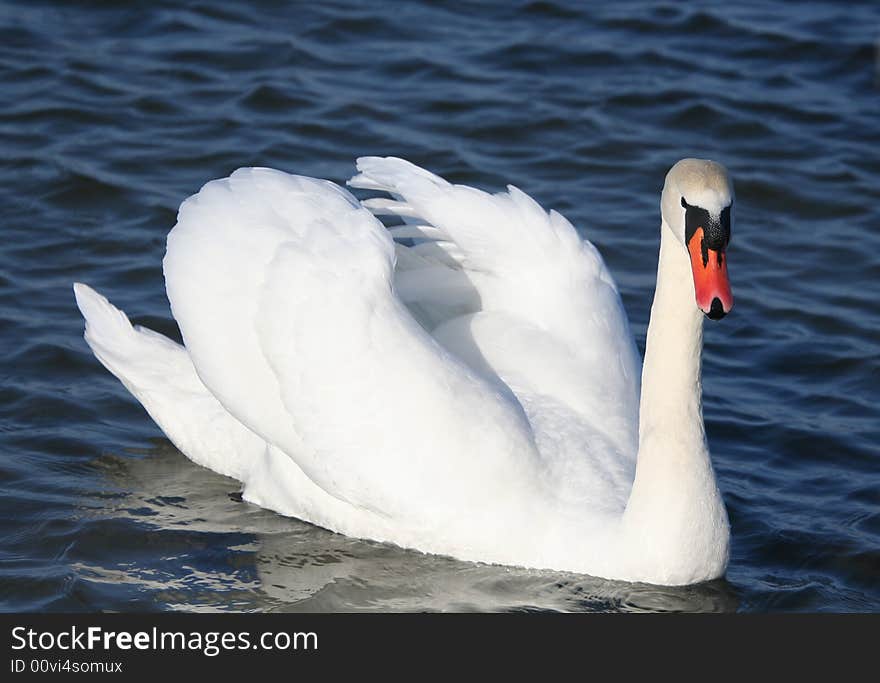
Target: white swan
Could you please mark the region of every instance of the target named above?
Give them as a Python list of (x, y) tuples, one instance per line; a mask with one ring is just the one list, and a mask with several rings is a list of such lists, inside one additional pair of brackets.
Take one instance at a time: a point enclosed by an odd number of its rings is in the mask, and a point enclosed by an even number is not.
[[(703, 425), (700, 381), (703, 314), (719, 318), (733, 306), (726, 269), (733, 191), (725, 169), (712, 161), (684, 159), (669, 171), (662, 194), (659, 268), (639, 391), (639, 359), (616, 286), (598, 252), (558, 212), (546, 212), (516, 187), (495, 196), (447, 181), (399, 158), (360, 158), (352, 186), (391, 193), (393, 199), (358, 200), (334, 183), (260, 168), (238, 170), (228, 178), (210, 182), (182, 204), (164, 259), (166, 287), (186, 348), (150, 330), (132, 326), (125, 315), (84, 284), (73, 285), (86, 322), (85, 338), (100, 361), (134, 394), (175, 445), (194, 462), (242, 481), (244, 499), (341, 533), (468, 560), (579, 572), (616, 579), (674, 585), (721, 577), (728, 561), (729, 525), (712, 469)], [(403, 216), (405, 225), (386, 229), (372, 214)]]

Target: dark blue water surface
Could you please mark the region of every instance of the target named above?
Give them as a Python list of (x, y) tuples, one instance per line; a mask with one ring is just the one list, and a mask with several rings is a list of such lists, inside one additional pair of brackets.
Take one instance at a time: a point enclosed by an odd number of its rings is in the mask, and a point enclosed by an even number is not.
[[(391, 610), (458, 609), (880, 611), (880, 212), (880, 6), (876, 3), (614, 3), (610, 5), (543, 0), (506, 3), (113, 2), (3, 2), (0, 6), (0, 209), (0, 344), (0, 610)], [(617, 281), (642, 348), (657, 264), (660, 187), (667, 168), (682, 156), (704, 156), (726, 163), (735, 178), (738, 200), (730, 262), (737, 307), (722, 323), (707, 324), (704, 375), (707, 430), (732, 524), (732, 557), (726, 580), (680, 590), (630, 585), (571, 575), (468, 564), (345, 538), (240, 502), (236, 483), (198, 467), (177, 452), (117, 380), (104, 371), (85, 344), (70, 286), (77, 279), (97, 287), (139, 322), (176, 336), (160, 273), (165, 240), (180, 202), (207, 181), (251, 164), (344, 181), (363, 154), (401, 155), (458, 181), (497, 191), (511, 181), (572, 220), (601, 249)]]

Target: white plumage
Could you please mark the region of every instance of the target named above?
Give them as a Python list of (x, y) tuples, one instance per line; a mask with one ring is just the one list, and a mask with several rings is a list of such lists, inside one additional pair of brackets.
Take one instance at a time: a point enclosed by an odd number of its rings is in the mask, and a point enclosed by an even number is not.
[[(86, 340), (102, 363), (134, 394), (177, 447), (195, 462), (242, 481), (245, 499), (345, 534), (470, 560), (583, 572), (607, 577), (663, 583), (689, 583), (723, 574), (727, 556), (726, 518), (712, 477), (695, 477), (695, 513), (707, 518), (709, 532), (677, 547), (655, 549), (628, 517), (645, 506), (655, 515), (669, 515), (656, 489), (628, 506), (639, 452), (640, 363), (616, 287), (600, 255), (558, 212), (546, 212), (516, 187), (495, 195), (454, 184), (398, 158), (361, 158), (350, 185), (391, 194), (361, 202), (333, 183), (262, 168), (240, 169), (225, 179), (212, 181), (182, 204), (164, 259), (166, 290), (186, 348), (149, 330), (132, 327), (124, 315), (86, 285), (75, 284), (77, 302), (86, 319)], [(386, 229), (372, 214), (403, 216), (406, 224)], [(695, 469), (709, 456), (702, 437), (703, 452), (694, 455)], [(664, 214), (663, 230), (678, 230)]]

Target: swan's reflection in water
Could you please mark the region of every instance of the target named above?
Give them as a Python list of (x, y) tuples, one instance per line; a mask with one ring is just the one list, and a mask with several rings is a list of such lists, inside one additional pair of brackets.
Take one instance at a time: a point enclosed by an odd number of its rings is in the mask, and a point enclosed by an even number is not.
[(104, 480), (117, 491), (104, 495), (96, 515), (118, 532), (119, 520), (126, 520), (126, 534), (144, 534), (146, 540), (133, 552), (127, 543), (118, 553), (112, 538), (105, 539), (104, 550), (75, 564), (79, 581), (130, 585), (138, 594), (147, 593), (157, 609), (279, 611), (495, 611), (548, 610), (573, 611), (734, 611), (739, 603), (726, 580), (677, 589), (624, 583), (571, 574), (475, 564), (348, 538), (240, 501), (238, 483), (192, 464), (164, 439), (156, 439), (154, 448), (132, 455), (106, 455), (96, 462)]

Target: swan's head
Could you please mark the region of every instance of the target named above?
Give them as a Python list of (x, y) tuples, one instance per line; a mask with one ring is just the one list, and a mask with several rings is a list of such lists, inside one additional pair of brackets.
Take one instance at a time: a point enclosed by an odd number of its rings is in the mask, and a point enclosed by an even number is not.
[(661, 200), (661, 212), (666, 223), (688, 253), (693, 276), (696, 304), (711, 319), (720, 319), (733, 308), (733, 298), (728, 277), (726, 250), (730, 240), (733, 217), (733, 187), (725, 167), (713, 161), (689, 158), (677, 162), (667, 174)]

